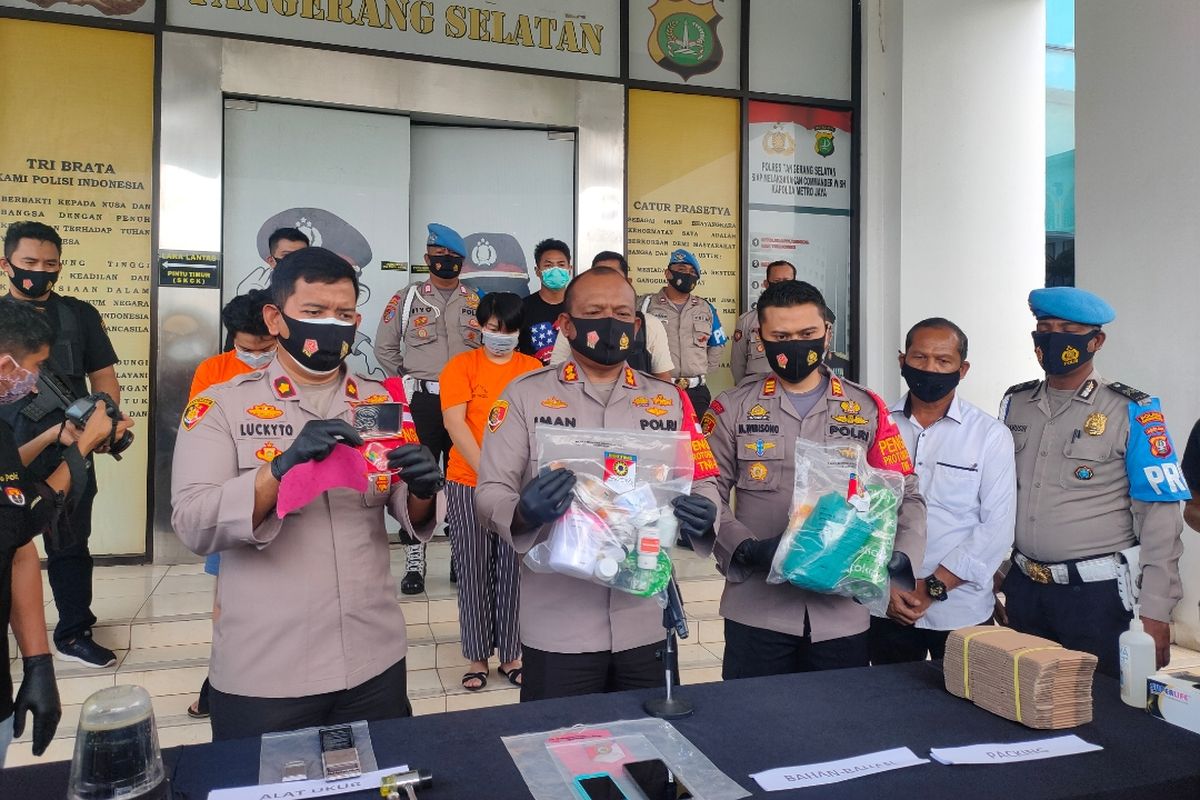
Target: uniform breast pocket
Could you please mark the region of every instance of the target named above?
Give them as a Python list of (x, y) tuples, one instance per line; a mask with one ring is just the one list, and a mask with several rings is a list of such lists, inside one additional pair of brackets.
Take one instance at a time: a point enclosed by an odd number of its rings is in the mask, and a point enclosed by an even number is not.
[(424, 346), (438, 339), (438, 334), (435, 314), (422, 312), (411, 317), (405, 333), (404, 341), (407, 346), (416, 347)]
[(461, 308), (459, 324), (461, 334), (464, 340), (470, 343), (476, 343), (481, 339), (480, 326), (475, 314), (475, 309), (467, 308)]
[(785, 463), (782, 442), (780, 437), (760, 437), (743, 435), (737, 437), (737, 456), (738, 469), (737, 488), (752, 491), (772, 491), (780, 486), (780, 474)]
[(928, 502), (937, 504), (955, 513), (973, 512), (977, 505), (981, 480), (980, 472), (975, 464), (961, 464), (954, 461), (945, 460), (936, 462), (928, 493), (926, 495)]
[(262, 438), (264, 439), (241, 439), (236, 442), (239, 469), (244, 472), (253, 469), (257, 469), (272, 461), (291, 445), (292, 440)]
[(712, 327), (711, 320), (707, 320), (703, 318), (696, 318), (693, 323), (692, 327), (693, 333), (693, 340), (697, 345), (706, 346), (712, 333)]
[(363, 504), (368, 507), (376, 507), (385, 505), (389, 501), (391, 489), (390, 475), (386, 473), (369, 473), (368, 478), (369, 483), (367, 491), (362, 496)]
[(1064, 488), (1076, 490), (1087, 489), (1106, 477), (1115, 469), (1124, 469), (1124, 464), (1114, 465), (1113, 444), (1103, 438), (1095, 437), (1088, 437), (1068, 443), (1064, 446), (1060, 482)]

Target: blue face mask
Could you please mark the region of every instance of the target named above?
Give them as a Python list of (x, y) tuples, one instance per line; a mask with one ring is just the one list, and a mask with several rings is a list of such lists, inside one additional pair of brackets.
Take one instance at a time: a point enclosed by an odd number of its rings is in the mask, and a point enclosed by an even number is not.
[(569, 283), (571, 278), (571, 274), (569, 270), (563, 267), (556, 266), (544, 269), (541, 275), (541, 281), (544, 287), (553, 291), (564, 289)]
[(256, 352), (249, 352), (235, 347), (236, 355), (237, 359), (254, 370), (261, 370), (270, 364), (274, 357), (274, 351)]

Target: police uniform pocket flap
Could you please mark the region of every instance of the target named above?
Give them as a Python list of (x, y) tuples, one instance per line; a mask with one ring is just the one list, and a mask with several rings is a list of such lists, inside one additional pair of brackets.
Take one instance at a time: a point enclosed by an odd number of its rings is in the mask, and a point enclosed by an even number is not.
[(782, 460), (785, 456), (782, 437), (777, 436), (738, 435), (737, 440), (737, 458), (741, 461), (755, 460), (760, 461), (767, 461)]
[(1064, 447), (1064, 455), (1071, 460), (1078, 460), (1102, 462), (1110, 460), (1113, 454), (1113, 444), (1101, 437), (1086, 436), (1067, 443)]
[(693, 321), (693, 329), (694, 337), (699, 341), (702, 336), (705, 344), (712, 334), (712, 321), (700, 318)]
[(438, 336), (436, 321), (436, 314), (431, 310), (418, 311), (414, 309), (413, 314), (410, 318), (404, 337), (405, 345), (414, 346), (422, 346), (436, 340)]
[(239, 469), (243, 470), (256, 469), (271, 462), (288, 447), (291, 443), (265, 439), (243, 439), (236, 442)]

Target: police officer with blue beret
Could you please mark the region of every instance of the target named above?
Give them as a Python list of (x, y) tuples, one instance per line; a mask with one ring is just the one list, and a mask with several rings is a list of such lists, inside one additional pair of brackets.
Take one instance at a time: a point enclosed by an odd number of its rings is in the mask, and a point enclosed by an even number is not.
[(1169, 661), (1171, 611), (1183, 594), (1177, 561), (1182, 553), (1180, 502), (1190, 498), (1158, 399), (1131, 387), (1102, 378), (1092, 362), (1107, 338), (1101, 327), (1116, 318), (1113, 308), (1097, 295), (1070, 286), (1033, 290), (1028, 301), (1037, 320), (1032, 342), (1046, 378), (1012, 386), (1002, 401), (1000, 416), (1014, 436), (1018, 491), (1014, 554), (1001, 588), (1007, 602), (997, 605), (998, 618), (1018, 630), (1052, 639), (1068, 647), (1096, 654), (1099, 672), (1119, 675), (1118, 639), (1137, 608), (1146, 631), (1155, 639), (1159, 669)]

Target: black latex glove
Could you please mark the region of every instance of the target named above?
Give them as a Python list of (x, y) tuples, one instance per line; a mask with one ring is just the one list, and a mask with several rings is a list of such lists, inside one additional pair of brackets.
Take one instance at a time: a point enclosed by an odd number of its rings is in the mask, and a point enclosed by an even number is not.
[(410, 494), (420, 499), (431, 499), (445, 484), (444, 476), (434, 456), (428, 447), (413, 443), (403, 445), (390, 451), (387, 455), (389, 470), (400, 472), (400, 478), (407, 483)]
[(525, 485), (520, 494), (517, 512), (521, 520), (530, 527), (539, 527), (554, 521), (565, 513), (570, 504), (576, 479), (574, 472), (560, 468), (539, 475)]
[[(685, 495), (674, 498), (671, 503), (674, 508), (674, 515), (679, 521), (680, 532), (689, 538), (703, 538), (711, 533), (717, 517), (717, 507), (712, 501), (705, 497), (698, 495)], [(674, 543), (665, 543), (669, 546)]]
[(748, 539), (740, 544), (736, 549), (732, 557), (733, 562), (740, 566), (757, 570), (769, 570), (781, 541), (782, 534), (763, 540)]
[(298, 464), (310, 461), (320, 461), (328, 457), (336, 444), (343, 443), (357, 447), (363, 444), (362, 438), (347, 421), (341, 419), (311, 420), (306, 423), (291, 446), (270, 462), (271, 474), (280, 481), (286, 472)]
[(888, 572), (891, 580), (895, 581), (903, 590), (912, 591), (915, 587), (915, 578), (909, 557), (899, 550), (895, 550), (888, 564)]
[(13, 732), (15, 737), (19, 737), (24, 733), (26, 712), (31, 712), (33, 719), (33, 746), (32, 751), (35, 756), (41, 756), (51, 742), (61, 717), (61, 705), (56, 685), (52, 659), (49, 653), (23, 658), (23, 679), (14, 702)]

